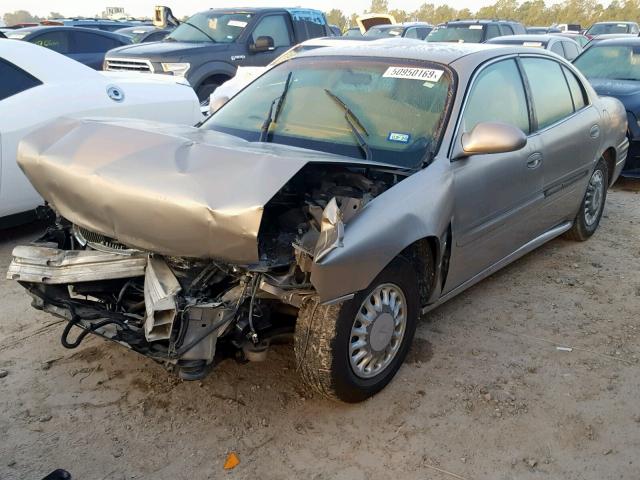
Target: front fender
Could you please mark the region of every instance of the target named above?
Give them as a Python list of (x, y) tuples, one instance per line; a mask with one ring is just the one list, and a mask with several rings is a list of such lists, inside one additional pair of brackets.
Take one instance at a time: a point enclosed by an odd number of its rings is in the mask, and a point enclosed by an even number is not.
[(323, 257), (320, 262), (315, 262), (312, 267), (311, 280), (322, 302), (329, 302), (365, 289), (393, 258), (416, 241), (429, 236), (442, 238), (450, 222), (453, 210), (452, 185), (452, 175), (447, 158), (443, 158), (402, 181), (373, 200), (355, 217), (346, 225), (342, 245)]

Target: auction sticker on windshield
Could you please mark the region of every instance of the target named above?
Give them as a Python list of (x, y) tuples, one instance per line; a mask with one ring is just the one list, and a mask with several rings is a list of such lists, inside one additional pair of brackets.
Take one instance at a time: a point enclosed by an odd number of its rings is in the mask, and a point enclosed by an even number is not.
[(444, 72), (443, 70), (439, 70), (423, 68), (399, 67), (389, 67), (383, 75), (383, 77), (390, 78), (407, 79), (420, 80), (434, 82), (438, 82)]

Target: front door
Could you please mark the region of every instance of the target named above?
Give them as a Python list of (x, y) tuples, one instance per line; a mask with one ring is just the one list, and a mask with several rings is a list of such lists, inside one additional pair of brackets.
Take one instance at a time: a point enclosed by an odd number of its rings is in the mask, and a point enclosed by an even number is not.
[[(238, 63), (243, 66), (265, 66), (290, 48), (293, 44), (293, 32), (291, 22), (289, 17), (283, 14), (275, 14), (265, 16), (258, 20), (248, 39), (248, 50), (245, 58)], [(270, 37), (273, 41), (273, 48), (266, 51), (262, 51), (252, 52), (250, 46), (255, 44), (259, 37)]]
[(528, 134), (528, 142), (524, 148), (515, 152), (498, 154), (476, 155), (454, 161), (452, 165), (454, 176), (454, 198), (453, 239), (450, 266), (444, 293), (450, 291), (510, 254), (539, 234), (536, 227), (529, 222), (531, 214), (539, 207), (543, 197), (543, 179), (540, 158), (541, 141), (539, 136), (531, 133), (531, 121), (523, 81), (515, 59), (507, 59), (489, 65), (478, 73), (468, 97), (456, 141), (460, 142), (461, 134), (471, 131), (480, 122), (500, 122), (514, 125)]

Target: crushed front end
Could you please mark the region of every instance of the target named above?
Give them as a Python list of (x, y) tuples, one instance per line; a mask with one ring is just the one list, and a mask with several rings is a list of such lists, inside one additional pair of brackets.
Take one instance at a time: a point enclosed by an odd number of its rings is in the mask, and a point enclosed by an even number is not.
[(33, 306), (67, 320), (62, 333), (62, 344), (67, 348), (76, 348), (89, 332), (112, 340), (173, 369), (184, 379), (201, 379), (218, 360), (231, 357), (241, 360), (259, 361), (264, 359), (271, 343), (285, 340), (293, 333), (299, 308), (305, 299), (318, 294), (311, 281), (313, 266), (331, 251), (341, 246), (346, 225), (369, 202), (403, 177), (394, 173), (356, 166), (336, 165), (308, 165), (292, 178), (264, 207), (257, 240), (260, 259), (247, 265), (224, 260), (165, 255), (124, 244), (119, 240), (77, 225), (62, 217), (34, 244), (16, 247), (7, 277), (21, 283), (33, 297)]

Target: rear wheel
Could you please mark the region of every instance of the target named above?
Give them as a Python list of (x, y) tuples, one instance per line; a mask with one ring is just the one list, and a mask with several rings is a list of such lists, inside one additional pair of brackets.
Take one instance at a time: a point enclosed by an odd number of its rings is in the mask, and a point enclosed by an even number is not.
[(352, 403), (362, 401), (375, 394), (388, 384), (402, 364), (411, 344), (419, 315), (419, 294), (416, 271), (406, 259), (398, 256), (376, 278), (367, 289), (356, 295), (352, 300), (336, 305), (320, 305), (315, 298), (308, 300), (300, 310), (296, 327), (294, 346), (298, 368), (305, 383), (314, 390), (327, 397)]
[(579, 241), (584, 241), (591, 237), (595, 232), (599, 225), (605, 205), (609, 179), (608, 174), (608, 169), (605, 161), (601, 158), (598, 162), (589, 180), (585, 194), (572, 228), (567, 232), (566, 237), (572, 240)]

